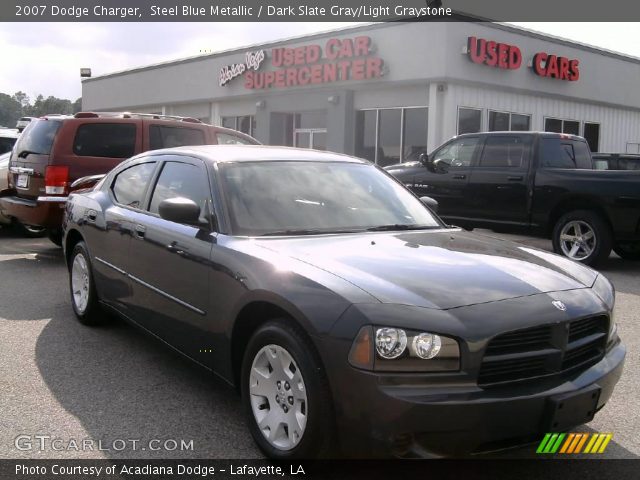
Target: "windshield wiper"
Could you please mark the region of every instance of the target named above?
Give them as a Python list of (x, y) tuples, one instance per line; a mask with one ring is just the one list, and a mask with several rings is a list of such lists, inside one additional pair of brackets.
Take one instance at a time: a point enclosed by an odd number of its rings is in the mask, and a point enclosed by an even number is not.
[(29, 155), (33, 154), (42, 155), (42, 153), (37, 152), (29, 150), (23, 150), (18, 154), (18, 158), (25, 158)]
[(384, 231), (407, 230), (423, 230), (438, 229), (442, 227), (438, 226), (429, 225), (411, 224), (389, 224), (387, 225), (383, 225), (372, 227), (365, 229), (368, 231)]
[(346, 233), (353, 233), (365, 231), (362, 229), (287, 229), (285, 230), (280, 230), (268, 232), (261, 234), (261, 236), (276, 236), (299, 235), (331, 234)]

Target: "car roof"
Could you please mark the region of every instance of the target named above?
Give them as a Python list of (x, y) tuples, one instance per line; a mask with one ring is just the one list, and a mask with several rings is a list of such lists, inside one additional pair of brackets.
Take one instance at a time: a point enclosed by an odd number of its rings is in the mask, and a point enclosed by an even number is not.
[(152, 155), (178, 155), (195, 156), (214, 163), (233, 162), (266, 161), (299, 161), (322, 162), (334, 162), (368, 164), (368, 161), (346, 155), (323, 151), (302, 148), (256, 145), (202, 145), (200, 146), (188, 146), (156, 150), (144, 153), (134, 158), (145, 157)]
[(483, 131), (485, 132), (470, 133), (460, 134), (454, 138), (460, 138), (480, 136), (494, 136), (498, 135), (502, 136), (507, 135), (526, 135), (539, 136), (551, 138), (561, 138), (577, 140), (584, 140), (583, 137), (571, 134), (551, 132), (533, 131), (493, 131), (489, 132)]
[(4, 129), (0, 128), (0, 137), (7, 138), (14, 138), (18, 139), (19, 135), (18, 131), (14, 129)]

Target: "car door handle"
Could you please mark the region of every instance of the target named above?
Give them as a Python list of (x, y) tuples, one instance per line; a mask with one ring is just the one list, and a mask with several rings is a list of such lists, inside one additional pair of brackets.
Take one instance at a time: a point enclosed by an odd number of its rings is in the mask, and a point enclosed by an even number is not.
[(142, 239), (145, 237), (146, 229), (146, 227), (142, 225), (138, 224), (134, 227), (135, 231), (135, 234), (137, 238)]
[(181, 256), (185, 255), (185, 251), (175, 243), (174, 243), (167, 245), (166, 248), (169, 252), (176, 253), (176, 254)]
[(523, 180), (523, 176), (508, 176), (507, 179), (509, 181), (521, 181)]
[(453, 179), (458, 179), (463, 180), (461, 179), (466, 179), (466, 175), (464, 174), (457, 174), (452, 176)]

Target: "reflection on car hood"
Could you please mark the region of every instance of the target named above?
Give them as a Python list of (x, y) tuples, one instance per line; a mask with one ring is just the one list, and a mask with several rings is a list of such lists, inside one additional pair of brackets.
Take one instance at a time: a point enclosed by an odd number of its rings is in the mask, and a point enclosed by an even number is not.
[(486, 236), (455, 230), (441, 230), (366, 234), (331, 235), (262, 239), (255, 241), (258, 246), (277, 252), (280, 256), (293, 258), (331, 273), (357, 286), (382, 302), (445, 309), (532, 295), (541, 293), (591, 287), (598, 273), (586, 267), (554, 254)]

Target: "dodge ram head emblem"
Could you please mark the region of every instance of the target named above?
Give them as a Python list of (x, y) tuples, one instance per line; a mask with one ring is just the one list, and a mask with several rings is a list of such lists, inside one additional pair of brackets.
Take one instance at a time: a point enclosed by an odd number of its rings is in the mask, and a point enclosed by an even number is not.
[(556, 307), (558, 309), (562, 311), (566, 311), (566, 305), (561, 301), (556, 300), (552, 302), (552, 305)]

